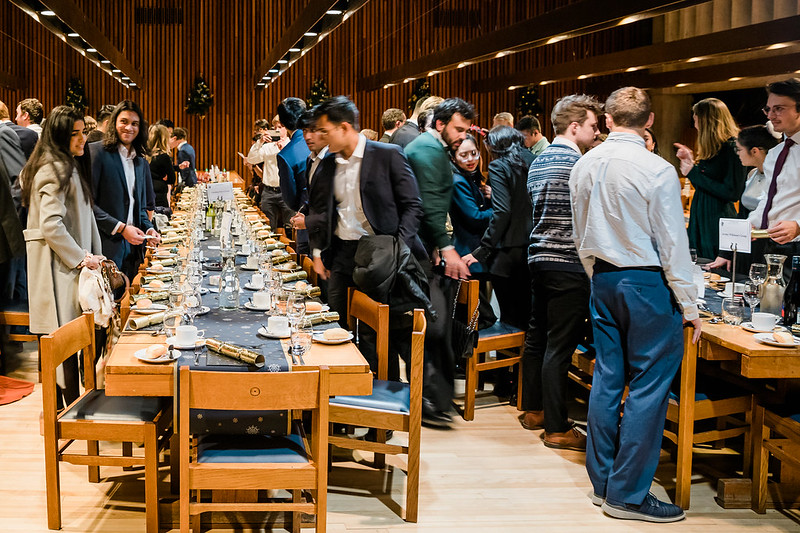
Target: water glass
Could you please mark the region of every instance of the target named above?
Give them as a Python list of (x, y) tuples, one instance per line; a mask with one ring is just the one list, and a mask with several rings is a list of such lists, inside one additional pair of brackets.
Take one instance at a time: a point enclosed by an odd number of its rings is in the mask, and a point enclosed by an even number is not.
[(696, 265), (698, 257), (697, 250), (694, 248), (690, 248), (690, 258), (692, 263)]
[(312, 326), (308, 325), (298, 325), (293, 327), (292, 327), (290, 340), (292, 353), (294, 355), (302, 355), (309, 351), (311, 347), (313, 334)]
[(190, 288), (186, 295), (185, 300), (186, 314), (189, 320), (189, 324), (194, 325), (194, 319), (200, 312), (202, 308), (202, 299), (198, 290)]
[(738, 297), (733, 297), (731, 298), (724, 298), (722, 302), (722, 316), (724, 323), (735, 326), (741, 324), (744, 318), (744, 307), (742, 298)]
[(757, 285), (763, 284), (767, 277), (767, 265), (763, 263), (752, 263), (749, 272), (749, 276), (752, 282)]
[(295, 293), (290, 293), (287, 300), (287, 317), (289, 318), (290, 324), (297, 325), (301, 323), (305, 315), (306, 310), (304, 297)]
[(175, 337), (177, 327), (181, 325), (185, 325), (184, 313), (184, 309), (180, 307), (175, 307), (166, 311), (164, 317), (164, 327), (167, 337)]

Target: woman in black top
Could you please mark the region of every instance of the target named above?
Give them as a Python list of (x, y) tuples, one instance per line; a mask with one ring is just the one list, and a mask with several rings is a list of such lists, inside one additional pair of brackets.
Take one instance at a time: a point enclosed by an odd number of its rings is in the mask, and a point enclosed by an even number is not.
[(165, 208), (168, 214), (170, 209), (170, 198), (171, 190), (177, 181), (170, 154), (169, 144), (169, 131), (165, 126), (158, 124), (150, 127), (148, 133), (148, 147), (151, 153), (149, 160), (154, 192), (156, 196), (156, 207)]

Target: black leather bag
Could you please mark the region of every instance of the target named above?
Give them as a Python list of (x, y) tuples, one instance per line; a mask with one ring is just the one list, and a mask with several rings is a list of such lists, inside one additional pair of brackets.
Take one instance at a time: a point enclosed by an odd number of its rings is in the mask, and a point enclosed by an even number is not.
[(479, 306), (477, 306), (472, 315), (467, 317), (466, 323), (457, 317), (458, 299), (462, 282), (459, 281), (453, 303), (452, 326), (452, 343), (455, 356), (466, 359), (471, 358), (478, 343), (478, 330)]

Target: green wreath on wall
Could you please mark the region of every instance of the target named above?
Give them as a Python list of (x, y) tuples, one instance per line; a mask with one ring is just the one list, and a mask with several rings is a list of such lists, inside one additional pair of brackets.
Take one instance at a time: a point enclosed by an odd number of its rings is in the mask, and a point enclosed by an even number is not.
[(207, 83), (201, 74), (196, 77), (186, 101), (185, 109), (188, 114), (197, 115), (202, 119), (206, 116), (210, 108), (214, 102), (214, 96), (211, 92)]

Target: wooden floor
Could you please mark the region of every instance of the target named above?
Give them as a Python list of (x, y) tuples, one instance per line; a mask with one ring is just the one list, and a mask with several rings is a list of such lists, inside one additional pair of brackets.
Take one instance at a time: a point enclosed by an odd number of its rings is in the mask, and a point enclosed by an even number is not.
[[(457, 421), (452, 431), (423, 430), (419, 523), (406, 525), (398, 516), (396, 500), (402, 500), (403, 472), (390, 468), (382, 473), (350, 463), (337, 463), (332, 472), (329, 494), (328, 532), (388, 532), (393, 531), (446, 532), (629, 532), (662, 530), (672, 532), (728, 532), (747, 531), (780, 532), (800, 531), (800, 515), (785, 514), (772, 510), (760, 516), (749, 510), (724, 510), (713, 500), (715, 483), (698, 475), (692, 488), (692, 507), (685, 522), (659, 525), (620, 521), (605, 516), (589, 502), (590, 485), (584, 467), (584, 455), (577, 452), (560, 452), (543, 447), (538, 432), (525, 431), (518, 423), (516, 410), (507, 405), (492, 404), (497, 399), (490, 395), (480, 399), (474, 422)], [(38, 384), (33, 394), (16, 403), (0, 407), (0, 533), (36, 533), (47, 532), (43, 451), (38, 419), (41, 408), (41, 392)], [(63, 532), (142, 532), (144, 527), (143, 490), (138, 473), (112, 468), (101, 469), (102, 483), (89, 484), (85, 467), (62, 465)], [(35, 358), (30, 351), (11, 358), (9, 376), (35, 381)], [(671, 489), (675, 468), (664, 455), (653, 491), (663, 499)], [(394, 500), (381, 492), (384, 485), (393, 486)]]

